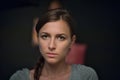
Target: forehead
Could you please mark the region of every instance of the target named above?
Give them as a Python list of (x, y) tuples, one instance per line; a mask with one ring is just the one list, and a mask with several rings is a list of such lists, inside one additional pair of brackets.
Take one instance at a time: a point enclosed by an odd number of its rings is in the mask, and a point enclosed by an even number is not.
[(53, 34), (59, 33), (63, 33), (69, 35), (70, 35), (70, 29), (68, 25), (65, 21), (61, 20), (60, 20), (53, 22), (49, 22), (44, 25), (40, 30), (40, 34), (42, 32), (54, 33)]

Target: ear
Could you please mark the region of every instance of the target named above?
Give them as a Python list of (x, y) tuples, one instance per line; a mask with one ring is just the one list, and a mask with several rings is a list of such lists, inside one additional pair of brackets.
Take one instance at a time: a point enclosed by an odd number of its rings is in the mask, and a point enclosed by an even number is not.
[(73, 35), (72, 37), (72, 41), (70, 45), (70, 49), (71, 48), (73, 44), (74, 44), (76, 39), (76, 35)]

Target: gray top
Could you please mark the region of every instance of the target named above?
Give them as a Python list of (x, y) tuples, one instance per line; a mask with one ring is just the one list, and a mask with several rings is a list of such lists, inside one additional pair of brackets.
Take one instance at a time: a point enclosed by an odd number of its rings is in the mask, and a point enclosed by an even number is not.
[[(79, 65), (75, 64), (73, 65), (72, 66), (72, 70), (70, 78), (70, 80), (98, 80), (98, 77), (94, 69), (90, 67), (86, 67), (88, 66), (77, 64)], [(9, 80), (30, 80), (29, 73), (30, 75), (30, 70), (26, 68), (23, 69), (18, 71), (11, 76)]]

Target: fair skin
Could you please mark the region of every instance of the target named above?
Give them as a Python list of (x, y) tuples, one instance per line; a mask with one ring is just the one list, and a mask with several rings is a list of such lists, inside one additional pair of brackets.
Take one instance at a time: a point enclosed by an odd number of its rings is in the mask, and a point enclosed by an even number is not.
[(60, 20), (53, 22), (49, 22), (47, 23), (40, 29), (38, 38), (38, 42), (40, 47), (39, 48), (41, 53), (45, 60), (45, 62), (42, 72), (42, 76), (41, 74), (40, 80), (69, 80), (70, 75), (71, 71), (71, 65), (67, 64), (65, 61), (65, 59), (67, 55), (68, 54), (71, 47), (75, 40), (75, 35), (71, 37), (71, 35), (70, 30), (68, 25), (65, 21), (61, 20)]

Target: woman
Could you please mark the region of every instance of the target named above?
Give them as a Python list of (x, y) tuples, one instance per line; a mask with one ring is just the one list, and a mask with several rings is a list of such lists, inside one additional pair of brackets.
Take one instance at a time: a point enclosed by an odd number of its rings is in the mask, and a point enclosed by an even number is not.
[(79, 64), (79, 65), (72, 64), (72, 65), (66, 63), (65, 60), (66, 57), (69, 52), (71, 47), (74, 43), (76, 39), (75, 33), (74, 30), (74, 23), (70, 15), (67, 10), (58, 8), (60, 9), (56, 9), (50, 10), (41, 17), (38, 22), (36, 26), (36, 31), (38, 35), (38, 43), (40, 52), (40, 56), (39, 61), (35, 67), (35, 68), (31, 70), (27, 69), (25, 69), (18, 71), (14, 74), (13, 75), (10, 79), (11, 80), (98, 80), (97, 74), (96, 73), (92, 68), (82, 65)]

